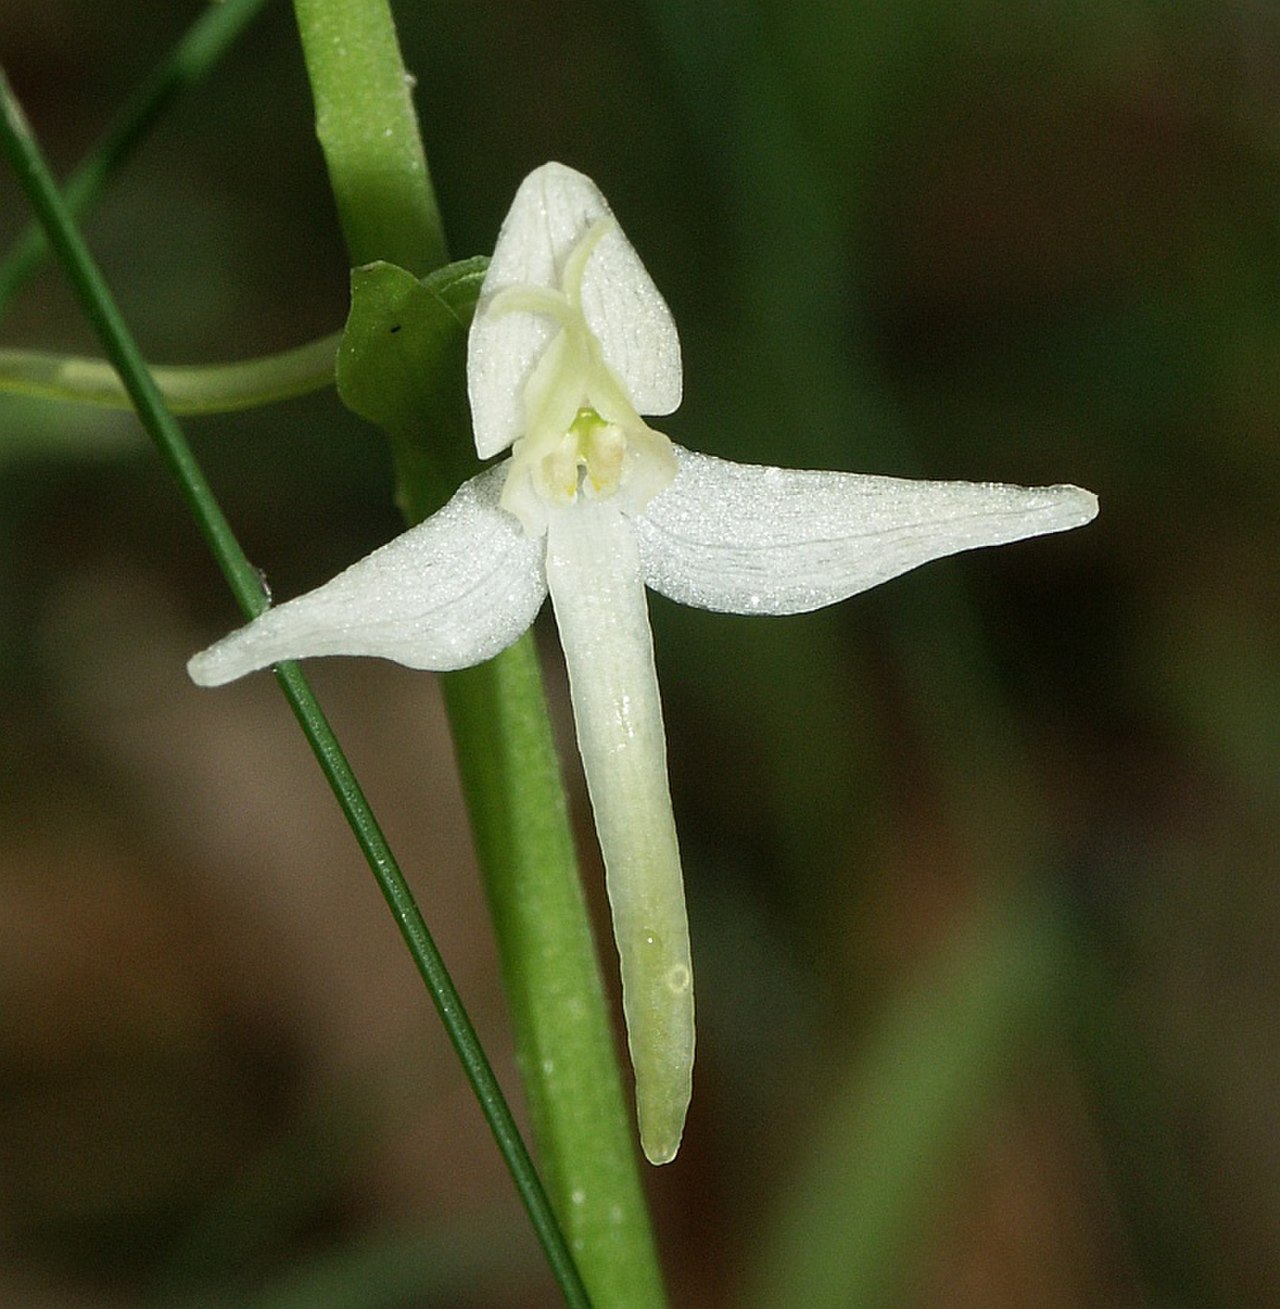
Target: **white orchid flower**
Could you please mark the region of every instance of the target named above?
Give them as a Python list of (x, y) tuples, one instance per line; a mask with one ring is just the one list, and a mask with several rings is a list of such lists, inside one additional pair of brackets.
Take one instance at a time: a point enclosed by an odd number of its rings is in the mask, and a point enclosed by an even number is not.
[(646, 585), (682, 603), (730, 613), (790, 615), (834, 603), (942, 555), (1077, 527), (1096, 514), (1095, 496), (1071, 485), (1029, 489), (1005, 485), (937, 482), (743, 465), (689, 452), (650, 428), (639, 415), (668, 414), (681, 402), (682, 378), (678, 337), (669, 310), (591, 179), (551, 162), (526, 177), (503, 224), (469, 335), (468, 384), (478, 454), (513, 453), (463, 485), (443, 509), (316, 590), (268, 611), (189, 661), (190, 676), (202, 686), (218, 685), (283, 659), (332, 654), (384, 656), (414, 668), (449, 671), (489, 659), (527, 630), (549, 591), (567, 663), (577, 735), (606, 871), (644, 1152), (656, 1164), (675, 1157), (689, 1100), (694, 1046), (692, 970), (679, 854), (667, 779), (664, 732), (645, 595)]

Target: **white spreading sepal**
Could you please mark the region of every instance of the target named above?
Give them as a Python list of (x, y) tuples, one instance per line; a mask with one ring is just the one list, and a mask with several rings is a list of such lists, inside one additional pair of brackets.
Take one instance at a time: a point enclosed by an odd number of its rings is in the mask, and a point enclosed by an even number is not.
[(442, 671), (471, 666), (498, 653), (527, 630), (546, 596), (541, 543), (530, 540), (498, 502), (507, 470), (499, 465), (466, 482), (440, 511), (313, 591), (271, 609), (189, 660), (188, 672), (195, 683), (215, 687), (280, 660), (334, 654), (381, 656), (414, 668)]
[[(496, 295), (515, 287), (561, 293), (568, 260), (594, 223), (613, 217), (606, 201), (590, 178), (561, 164), (547, 163), (526, 176), (502, 225), (471, 327), (468, 346), (468, 384), (477, 453), (484, 459), (503, 451), (525, 432), (527, 386), (536, 366), (560, 328), (553, 314), (522, 308), (491, 312)], [(618, 224), (610, 220), (581, 274), (581, 306), (588, 328), (599, 342), (605, 362), (624, 387), (637, 414), (668, 414), (678, 407), (683, 389), (678, 333), (668, 307)]]
[(576, 730), (602, 854), (620, 964), (628, 1043), (636, 1080), (637, 1117), (643, 1151), (655, 1165), (671, 1161), (678, 1149), (690, 1096), (695, 1037), (691, 959), (682, 874), (667, 778), (665, 738), (640, 561), (631, 525), (612, 503), (584, 500), (550, 511), (547, 538), (547, 578), (568, 670)]
[(1091, 520), (1098, 510), (1095, 495), (1072, 485), (1029, 488), (1001, 484), (921, 481), (838, 472), (802, 471), (733, 463), (676, 447), (679, 473), (634, 520), (647, 585), (681, 603), (723, 612), (779, 615), (805, 612), (839, 601), (941, 556), (1073, 528)]

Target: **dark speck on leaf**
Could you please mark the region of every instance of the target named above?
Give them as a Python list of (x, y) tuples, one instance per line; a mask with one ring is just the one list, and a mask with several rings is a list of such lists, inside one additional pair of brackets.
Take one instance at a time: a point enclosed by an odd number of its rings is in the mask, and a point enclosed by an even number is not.
[(401, 329), (402, 325), (398, 324), (389, 327), (389, 332), (392, 334), (399, 332)]

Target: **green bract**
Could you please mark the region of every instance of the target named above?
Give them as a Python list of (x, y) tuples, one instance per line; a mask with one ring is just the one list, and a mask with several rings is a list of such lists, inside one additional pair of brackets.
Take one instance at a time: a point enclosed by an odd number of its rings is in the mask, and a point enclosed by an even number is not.
[[(387, 431), (400, 474), (399, 498), (410, 520), (416, 522), (440, 505), (419, 502), (423, 484), (455, 486), (476, 472), (476, 460), (465, 447), (452, 448), (438, 438), (440, 433), (464, 430), (470, 425), (455, 378), (461, 377), (465, 362), (467, 330), (488, 263), (484, 258), (473, 258), (448, 265), (422, 279), (395, 265), (379, 261), (351, 271), (352, 304), (337, 356), (336, 381), (340, 397), (351, 410)], [(425, 464), (435, 476), (425, 478), (405, 475)]]

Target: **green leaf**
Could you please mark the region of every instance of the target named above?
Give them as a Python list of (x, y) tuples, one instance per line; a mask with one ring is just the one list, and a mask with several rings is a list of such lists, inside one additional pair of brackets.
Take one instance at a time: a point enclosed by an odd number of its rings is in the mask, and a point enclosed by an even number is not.
[(465, 388), (467, 331), (488, 260), (473, 258), (448, 265), (421, 280), (396, 265), (378, 261), (352, 270), (352, 305), (339, 349), (336, 376), (339, 395), (352, 411), (387, 431), (397, 468), (397, 498), (410, 522), (420, 521), (442, 503), (438, 488), (448, 493), (479, 469), (469, 443), (456, 438), (471, 428)]
[[(334, 334), (275, 354), (223, 364), (151, 366), (150, 373), (172, 414), (195, 415), (233, 412), (262, 406), (312, 392), (333, 383), (338, 334)], [(16, 393), (57, 401), (125, 409), (133, 407), (129, 392), (114, 367), (106, 360), (29, 350), (0, 349), (0, 393)]]

